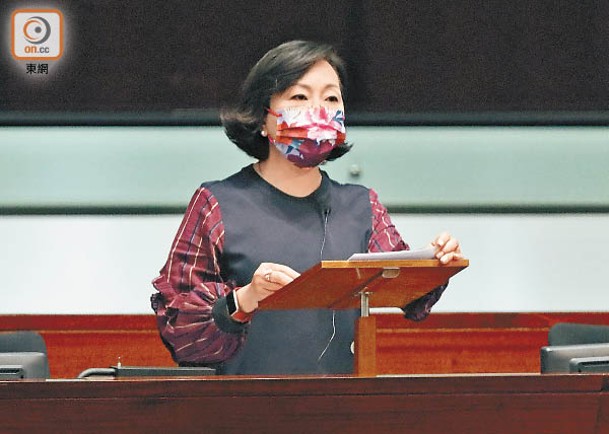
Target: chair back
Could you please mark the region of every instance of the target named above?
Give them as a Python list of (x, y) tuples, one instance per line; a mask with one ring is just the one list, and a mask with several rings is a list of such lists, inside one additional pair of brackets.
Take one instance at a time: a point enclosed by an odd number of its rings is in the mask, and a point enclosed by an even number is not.
[(12, 332), (0, 332), (0, 379), (7, 379), (32, 378), (50, 378), (50, 374), (47, 356), (47, 349), (46, 344), (42, 336), (38, 333), (34, 331), (14, 331)]
[(550, 328), (548, 336), (548, 344), (552, 346), (567, 345), (593, 344), (600, 343), (609, 343), (609, 326), (605, 325), (597, 325), (573, 323), (558, 323)]

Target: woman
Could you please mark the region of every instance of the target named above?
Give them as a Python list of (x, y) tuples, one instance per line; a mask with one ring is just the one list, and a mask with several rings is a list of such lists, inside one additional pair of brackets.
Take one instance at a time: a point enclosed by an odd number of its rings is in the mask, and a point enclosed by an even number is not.
[[(330, 46), (306, 41), (292, 41), (272, 49), (254, 66), (243, 85), (240, 102), (236, 108), (223, 113), (222, 119), (228, 138), (258, 161), (223, 181), (204, 183), (194, 194), (175, 239), (166, 264), (153, 283), (158, 292), (151, 297), (161, 336), (176, 361), (182, 365), (206, 365), (215, 367), (220, 374), (352, 373), (353, 368), (352, 347), (356, 310), (333, 311), (325, 310), (257, 311), (258, 303), (298, 277), (300, 273), (324, 259), (347, 259), (352, 253), (409, 249), (396, 230), (374, 191), (357, 185), (343, 185), (331, 180), (318, 166), (321, 162), (338, 158), (351, 148), (345, 142), (343, 93), (345, 81), (344, 64)], [(416, 320), (424, 319), (444, 290), (443, 286), (404, 307), (405, 317)], [(431, 243), (437, 247), (437, 257), (443, 264), (461, 258), (459, 242), (444, 232)]]

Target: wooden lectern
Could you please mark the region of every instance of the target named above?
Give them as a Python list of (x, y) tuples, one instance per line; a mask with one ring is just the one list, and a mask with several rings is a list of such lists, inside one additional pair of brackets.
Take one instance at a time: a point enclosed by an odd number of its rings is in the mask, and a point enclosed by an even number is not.
[(449, 278), (468, 266), (470, 261), (462, 259), (443, 266), (438, 260), (372, 260), (350, 261), (323, 261), (303, 273), (299, 277), (276, 293), (261, 302), (258, 308), (263, 310), (282, 309), (301, 309), (314, 308), (343, 309), (360, 307), (361, 315), (356, 325), (355, 342), (355, 375), (360, 376), (376, 376), (376, 318), (369, 315), (369, 307), (402, 307), (428, 293), (435, 288), (447, 282)]

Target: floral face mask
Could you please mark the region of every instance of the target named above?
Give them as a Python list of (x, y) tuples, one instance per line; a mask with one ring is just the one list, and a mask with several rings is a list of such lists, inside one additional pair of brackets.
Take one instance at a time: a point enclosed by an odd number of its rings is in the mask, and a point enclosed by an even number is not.
[(290, 161), (300, 167), (315, 167), (325, 160), (334, 148), (345, 142), (346, 134), (344, 123), (344, 111), (322, 107), (314, 107), (308, 108), (297, 107), (278, 110), (277, 112), (267, 109), (270, 114), (277, 117), (276, 138), (269, 137), (269, 141)]

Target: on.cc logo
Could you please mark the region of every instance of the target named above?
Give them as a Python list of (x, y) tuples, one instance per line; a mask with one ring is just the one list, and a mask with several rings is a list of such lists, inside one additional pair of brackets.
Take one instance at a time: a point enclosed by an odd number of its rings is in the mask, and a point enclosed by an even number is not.
[(63, 40), (64, 26), (62, 13), (58, 10), (54, 9), (22, 9), (13, 11), (12, 18), (12, 55), (17, 60), (43, 60), (47, 61), (59, 59), (62, 55), (64, 42)]

